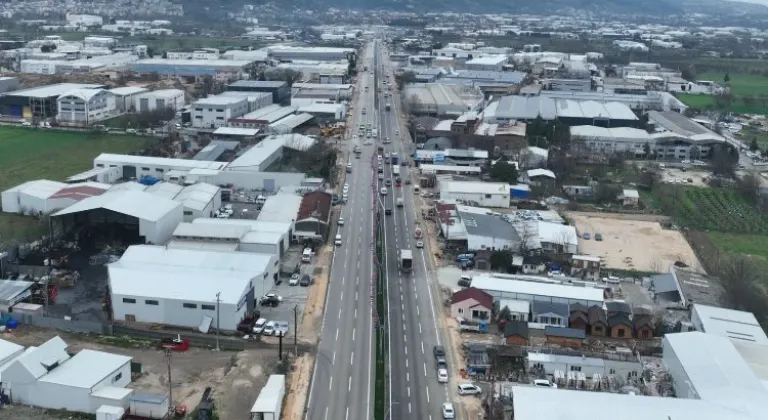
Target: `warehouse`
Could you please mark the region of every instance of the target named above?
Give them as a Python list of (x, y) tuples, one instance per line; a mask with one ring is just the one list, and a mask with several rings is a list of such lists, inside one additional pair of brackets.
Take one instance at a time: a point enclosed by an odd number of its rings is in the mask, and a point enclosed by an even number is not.
[(619, 102), (604, 102), (564, 99), (555, 99), (541, 96), (537, 97), (506, 96), (488, 106), (485, 113), (485, 121), (491, 123), (506, 123), (519, 120), (530, 121), (540, 118), (549, 121), (556, 119), (567, 125), (595, 125), (603, 127), (630, 127), (638, 124), (639, 119), (629, 107)]
[(572, 371), (582, 372), (589, 378), (596, 374), (606, 377), (613, 375), (623, 379), (637, 377), (642, 371), (642, 366), (638, 357), (633, 354), (627, 354), (617, 353), (611, 354), (611, 358), (601, 358), (570, 355), (533, 352), (529, 352), (527, 358), (529, 370), (535, 367), (541, 368), (548, 375), (553, 375), (557, 371), (567, 372)]
[(346, 101), (350, 101), (354, 92), (354, 84), (330, 84), (308, 83), (294, 83), (291, 88), (291, 98), (312, 98), (329, 100), (337, 102)]
[(64, 209), (85, 198), (100, 195), (109, 189), (109, 185), (93, 182), (86, 182), (73, 185), (49, 180), (36, 180), (27, 182), (2, 192), (2, 211), (9, 213), (33, 214), (42, 213), (46, 214), (54, 211)]
[(139, 179), (146, 176), (153, 177), (162, 178), (164, 173), (173, 170), (177, 170), (188, 171), (192, 169), (221, 170), (227, 166), (228, 163), (156, 157), (131, 155), (120, 155), (116, 154), (102, 153), (94, 159), (94, 168), (120, 168), (120, 173), (122, 178), (127, 180), (134, 179)]
[(296, 114), (290, 115), (275, 122), (270, 124), (269, 127), (275, 134), (288, 134), (293, 132), (299, 128), (304, 126), (314, 120), (314, 116), (306, 113)]
[(88, 126), (105, 119), (113, 117), (117, 115), (115, 97), (110, 91), (103, 89), (77, 89), (62, 94), (57, 100), (57, 105), (58, 109), (57, 120), (59, 123), (67, 125)]
[[(261, 230), (256, 230), (258, 222), (250, 220), (224, 219), (243, 223), (232, 223), (224, 224), (214, 222), (221, 219), (208, 219), (209, 223), (182, 223), (175, 230), (171, 241), (168, 245), (169, 248), (180, 249), (205, 250), (228, 252), (241, 252), (275, 256), (275, 265), (285, 252), (288, 239), (288, 232), (273, 232)], [(274, 276), (276, 271), (268, 268), (269, 276)], [(268, 264), (270, 268), (273, 264)], [(202, 221), (207, 219), (198, 219)]]
[(736, 342), (741, 341), (762, 344), (768, 344), (768, 338), (753, 313), (717, 307), (694, 303), (691, 310), (691, 321), (697, 330), (705, 333), (728, 338)]
[(283, 81), (266, 81), (240, 80), (227, 85), (227, 91), (252, 92), (266, 92), (272, 94), (272, 103), (280, 104), (289, 99), (290, 90), (288, 84)]
[(247, 97), (235, 96), (216, 95), (200, 99), (191, 104), (192, 116), (192, 126), (198, 128), (214, 128), (226, 125), (230, 119), (241, 117), (249, 111), (249, 103)]
[(267, 267), (269, 259), (277, 257), (245, 253), (217, 252), (202, 250), (172, 249), (160, 246), (131, 246), (119, 261), (108, 266), (110, 292), (114, 319), (118, 321), (168, 325), (189, 328), (198, 328), (205, 333), (212, 326), (231, 331), (235, 330), (239, 321), (254, 309), (255, 301), (254, 284), (259, 284), (258, 292), (262, 294), (270, 288), (274, 281), (268, 278)]
[(332, 197), (330, 193), (323, 191), (314, 191), (301, 197), (301, 203), (296, 214), (295, 233), (297, 240), (323, 242), (327, 239), (330, 225), (330, 218), (332, 203)]
[(264, 129), (269, 125), (295, 113), (297, 108), (294, 106), (281, 106), (277, 104), (270, 105), (244, 115), (235, 117), (228, 120), (229, 125), (233, 127), (244, 128)]
[(273, 163), (277, 161), (282, 157), (283, 143), (279, 141), (270, 141), (268, 137), (244, 152), (229, 164), (228, 168), (232, 170), (243, 170), (255, 172), (264, 172)]
[(477, 275), (472, 277), (472, 287), (483, 290), (493, 296), (495, 301), (502, 299), (510, 299), (528, 301), (540, 301), (571, 304), (579, 303), (588, 307), (594, 305), (602, 306), (604, 301), (603, 290), (598, 288), (582, 287), (532, 281), (515, 280), (513, 276), (499, 276)]
[(102, 89), (106, 86), (93, 84), (60, 83), (51, 85), (27, 89), (19, 90), (0, 95), (0, 114), (21, 118), (31, 119), (36, 118), (46, 119), (55, 117), (58, 113), (57, 99), (61, 95), (74, 90), (85, 89)]
[(210, 76), (219, 81), (225, 81), (234, 78), (238, 79), (247, 74), (245, 68), (252, 62), (245, 60), (171, 60), (159, 58), (152, 58), (148, 59), (142, 59), (130, 64), (131, 71), (141, 74), (156, 74), (166, 77), (172, 76), (177, 77), (197, 78), (199, 77)]
[(439, 182), (440, 200), (456, 200), (477, 206), (495, 208), (506, 208), (510, 207), (510, 185), (505, 183), (494, 183), (463, 181), (442, 180)]
[(145, 88), (134, 86), (128, 86), (115, 88), (109, 90), (114, 96), (116, 109), (121, 112), (127, 113), (130, 112), (135, 112), (137, 105), (137, 98), (142, 94), (149, 91)]
[(31, 347), (10, 363), (0, 367), (4, 390), (14, 404), (21, 404), (52, 409), (89, 413), (95, 413), (103, 404), (127, 408), (129, 397), (134, 390), (123, 388), (131, 382), (131, 357), (85, 349), (72, 356), (67, 351), (67, 345), (60, 337), (56, 336), (38, 347)]
[(438, 117), (453, 116), (458, 116), (469, 111), (475, 111), (482, 105), (483, 99), (482, 93), (477, 89), (470, 86), (458, 85), (451, 85), (435, 83), (418, 85), (409, 85), (404, 88), (404, 94), (405, 102), (410, 112), (417, 115), (429, 115)]
[(273, 95), (269, 92), (255, 92), (233, 91), (225, 91), (217, 96), (243, 97), (247, 99), (248, 103), (248, 108), (247, 112), (252, 112), (270, 105), (273, 104)]
[(322, 84), (341, 84), (348, 83), (348, 79), (349, 65), (347, 61), (331, 62), (309, 61), (295, 61), (291, 62), (285, 62), (267, 70), (269, 73), (278, 74), (282, 71), (287, 70), (291, 70), (301, 73), (303, 80), (308, 81), (312, 80)]
[(239, 219), (198, 218), (193, 221), (192, 224), (217, 225), (225, 225), (248, 226), (251, 234), (262, 234), (274, 238), (279, 238), (279, 241), (269, 241), (274, 243), (273, 248), (259, 247), (252, 251), (247, 250), (252, 249), (249, 245), (239, 249), (242, 252), (252, 252), (268, 254), (274, 254), (281, 258), (289, 247), (292, 235), (292, 224), (288, 222), (283, 222), (259, 220)]
[(644, 148), (647, 143), (653, 151), (655, 147), (655, 139), (648, 133), (641, 129), (626, 127), (607, 128), (589, 125), (576, 126), (570, 127), (571, 140), (577, 140), (583, 144), (585, 148), (594, 152), (610, 155), (617, 153), (623, 154), (627, 153), (635, 157), (643, 157), (645, 154)]
[(346, 119), (347, 111), (347, 105), (343, 103), (318, 103), (316, 102), (311, 104), (302, 106), (298, 108), (298, 112), (311, 115), (320, 123), (329, 123), (342, 121)]
[(268, 197), (257, 217), (258, 221), (289, 223), (292, 234), (291, 241), (294, 242), (298, 239), (294, 235), (295, 229), (296, 217), (302, 202), (302, 196), (290, 193), (282, 192)]
[[(2, 367), (18, 356), (22, 354), (24, 350), (23, 346), (1, 339), (0, 340), (0, 374), (2, 369)], [(1, 375), (0, 379), (2, 379)]]
[(697, 151), (697, 158), (704, 158), (711, 157), (711, 153), (715, 146), (726, 144), (726, 138), (712, 131), (700, 124), (679, 113), (670, 111), (665, 112), (652, 111), (648, 112), (648, 124), (656, 130), (651, 136), (655, 145), (653, 149), (658, 158), (667, 158), (684, 160), (693, 158), (690, 150), (695, 147)]
[(135, 100), (133, 104), (137, 112), (145, 112), (170, 108), (179, 111), (186, 105), (185, 91), (178, 89), (162, 89), (153, 91), (141, 93), (135, 96)]
[(516, 250), (520, 248), (521, 238), (517, 232), (514, 225), (498, 214), (494, 214), (485, 208), (456, 205), (456, 213), (458, 217), (452, 220), (450, 225), (446, 225), (444, 221), (440, 223), (441, 233), (452, 241), (461, 241), (466, 240), (466, 246), (469, 251), (490, 250)]
[(141, 191), (133, 190), (111, 191), (104, 194), (86, 198), (52, 215), (68, 229), (84, 230), (91, 233), (83, 238), (94, 238), (104, 235), (112, 236), (119, 235), (128, 243), (152, 243), (156, 244), (165, 243), (171, 236), (174, 229), (183, 219), (183, 207), (182, 203)]
[(488, 55), (467, 60), (464, 65), (466, 69), (470, 70), (487, 71), (501, 71), (508, 61), (508, 57), (505, 55)]
[(323, 61), (338, 61), (342, 60), (346, 61), (356, 54), (355, 48), (310, 47), (299, 47), (284, 45), (267, 47), (268, 54), (273, 60), (284, 61), (310, 60)]

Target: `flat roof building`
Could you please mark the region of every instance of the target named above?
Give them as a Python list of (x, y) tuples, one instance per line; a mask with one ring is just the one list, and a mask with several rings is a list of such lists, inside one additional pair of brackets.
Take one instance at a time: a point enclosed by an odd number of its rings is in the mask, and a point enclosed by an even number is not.
[(691, 311), (691, 320), (697, 330), (710, 334), (728, 338), (735, 342), (741, 341), (762, 344), (768, 344), (768, 337), (758, 322), (755, 316), (750, 312), (741, 311), (693, 303)]
[(457, 116), (469, 111), (475, 111), (482, 104), (483, 96), (479, 90), (470, 86), (458, 85), (452, 85), (436, 83), (427, 83), (429, 84), (411, 85), (407, 85), (404, 89), (404, 94), (405, 100), (409, 107), (410, 112), (419, 115), (431, 115), (440, 117), (452, 115)]
[(503, 299), (525, 300), (531, 302), (538, 300), (553, 302), (559, 302), (569, 304), (580, 303), (588, 307), (594, 305), (602, 306), (604, 301), (603, 290), (599, 288), (581, 287), (566, 285), (533, 281), (527, 281), (488, 275), (478, 275), (472, 277), (472, 286), (485, 291), (493, 296), (495, 301)]

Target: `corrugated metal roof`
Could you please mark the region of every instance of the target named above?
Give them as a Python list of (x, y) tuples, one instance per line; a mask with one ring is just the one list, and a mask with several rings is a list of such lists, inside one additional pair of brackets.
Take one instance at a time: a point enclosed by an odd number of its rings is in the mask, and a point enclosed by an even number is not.
[(472, 286), (488, 291), (494, 291), (523, 294), (528, 295), (570, 299), (591, 302), (604, 302), (603, 293), (602, 289), (545, 283), (497, 278), (483, 275), (473, 277), (472, 282)]
[(101, 208), (124, 214), (148, 221), (156, 221), (177, 208), (181, 207), (181, 203), (141, 191), (118, 191), (114, 192), (110, 191), (102, 195), (85, 198), (69, 207), (54, 214), (54, 216), (59, 216), (98, 209)]
[(20, 364), (35, 378), (40, 378), (48, 373), (48, 368), (64, 362), (70, 358), (66, 351), (68, 346), (59, 336), (55, 336), (46, 342), (30, 351), (26, 352), (15, 361)]
[(43, 377), (39, 379), (42, 382), (62, 385), (70, 387), (89, 389), (108, 378), (122, 367), (131, 361), (132, 357), (88, 349), (83, 349), (78, 353)]

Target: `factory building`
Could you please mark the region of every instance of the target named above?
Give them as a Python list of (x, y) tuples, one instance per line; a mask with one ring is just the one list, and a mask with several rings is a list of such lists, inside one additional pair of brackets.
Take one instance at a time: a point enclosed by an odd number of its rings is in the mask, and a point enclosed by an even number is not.
[(245, 114), (249, 111), (249, 103), (247, 97), (239, 96), (232, 96), (216, 95), (201, 99), (191, 104), (192, 114), (192, 126), (198, 128), (214, 128), (226, 125), (229, 119), (239, 117)]
[(585, 101), (562, 99), (554, 99), (542, 96), (533, 97), (515, 96), (506, 96), (486, 107), (484, 121), (491, 123), (507, 123), (520, 120), (531, 121), (540, 118), (548, 121), (557, 120), (567, 125), (593, 125), (605, 127), (631, 127), (639, 124), (639, 119), (628, 106), (618, 102), (607, 102)]
[(134, 105), (136, 112), (146, 112), (160, 109), (169, 108), (176, 110), (181, 110), (186, 103), (185, 92), (179, 89), (161, 89), (163, 90), (158, 90), (141, 93), (135, 96)]
[(66, 208), (79, 201), (88, 197), (100, 195), (108, 190), (111, 186), (95, 182), (85, 182), (77, 184), (68, 184), (47, 180), (34, 180), (22, 184), (2, 192), (2, 211), (7, 213), (26, 214), (45, 214)]
[(78, 89), (68, 92), (60, 96), (57, 100), (58, 112), (57, 121), (62, 124), (69, 125), (88, 126), (102, 120), (116, 116), (116, 106), (114, 94), (107, 90), (103, 89)]
[(228, 165), (222, 162), (217, 162), (177, 159), (145, 156), (125, 155), (102, 153), (94, 159), (94, 168), (118, 168), (122, 179), (139, 179), (145, 176), (155, 177), (162, 179), (164, 174), (172, 170), (179, 170), (188, 171), (192, 169), (221, 170)]
[(241, 78), (247, 73), (245, 69), (251, 62), (243, 60), (171, 60), (159, 58), (152, 58), (139, 60), (130, 65), (131, 70), (140, 74), (150, 74), (154, 73), (164, 77), (178, 77), (197, 78), (205, 76), (210, 76), (217, 80), (224, 81), (234, 78)]
[(411, 113), (418, 115), (428, 115), (437, 117), (452, 116), (458, 116), (469, 111), (475, 111), (482, 105), (483, 99), (482, 93), (478, 90), (470, 86), (462, 85), (450, 85), (435, 83), (429, 83), (420, 85), (410, 85), (406, 86), (404, 94), (406, 105)]
[(132, 86), (115, 88), (109, 90), (114, 96), (116, 110), (124, 113), (135, 112), (137, 108), (136, 103), (138, 96), (149, 91), (145, 88)]
[(272, 103), (279, 104), (289, 99), (290, 90), (287, 83), (283, 81), (265, 81), (240, 80), (226, 86), (228, 91), (245, 92), (267, 92), (272, 94)]
[(102, 89), (106, 86), (93, 84), (60, 83), (51, 85), (21, 90), (17, 90), (0, 95), (0, 114), (20, 118), (31, 119), (36, 118), (45, 119), (57, 117), (58, 112), (58, 105), (57, 101), (58, 97), (68, 92), (83, 89)]
[(322, 61), (346, 61), (356, 54), (355, 49), (351, 48), (308, 47), (303, 47), (285, 46), (281, 45), (267, 48), (268, 54), (273, 60), (284, 61), (311, 60)]

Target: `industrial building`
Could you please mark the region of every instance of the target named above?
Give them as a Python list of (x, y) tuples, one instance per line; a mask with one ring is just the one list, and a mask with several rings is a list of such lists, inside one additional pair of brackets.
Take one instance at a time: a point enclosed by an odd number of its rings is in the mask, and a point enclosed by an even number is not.
[[(490, 250), (507, 250), (514, 251), (520, 249), (522, 240), (514, 225), (498, 214), (494, 214), (485, 208), (456, 205), (456, 218), (447, 223), (441, 221), (440, 226), (442, 235), (451, 241), (466, 241), (466, 246), (469, 251)], [(529, 248), (534, 249), (534, 245)]]
[(605, 127), (626, 127), (638, 124), (639, 119), (629, 107), (621, 103), (615, 102), (578, 101), (574, 100), (556, 99), (541, 96), (537, 97), (506, 96), (488, 106), (485, 112), (484, 121), (494, 123), (506, 123), (519, 120), (530, 121), (540, 118), (549, 121), (556, 119), (567, 125), (593, 125)]
[(282, 61), (312, 60), (321, 61), (333, 61), (348, 60), (357, 53), (354, 48), (310, 47), (300, 47), (281, 45), (266, 48), (270, 57), (275, 60)]
[(158, 90), (141, 93), (135, 96), (134, 105), (136, 112), (146, 112), (160, 109), (171, 108), (178, 111), (182, 109), (186, 104), (185, 91), (178, 89), (161, 89), (163, 90)]
[(299, 98), (304, 99), (316, 99), (335, 102), (350, 101), (354, 91), (354, 84), (331, 84), (309, 83), (294, 83), (291, 88), (291, 98), (292, 102)]
[(162, 178), (164, 173), (174, 170), (183, 170), (188, 171), (192, 169), (221, 170), (227, 166), (227, 163), (155, 157), (147, 156), (125, 155), (102, 153), (94, 159), (94, 168), (118, 168), (121, 177), (128, 180), (133, 179), (139, 179), (146, 176)]
[(287, 83), (283, 81), (264, 81), (242, 80), (241, 79), (226, 86), (228, 91), (249, 92), (266, 92), (272, 94), (272, 103), (280, 104), (289, 99), (290, 89)]
[(4, 76), (0, 78), (0, 94), (6, 93), (20, 89), (20, 80), (16, 77), (10, 77)]
[(131, 70), (139, 74), (156, 74), (167, 77), (181, 77), (196, 78), (206, 76), (210, 76), (217, 80), (224, 81), (234, 78), (242, 78), (246, 73), (245, 68), (252, 62), (245, 60), (171, 60), (159, 58), (152, 58), (139, 60), (130, 64)]
[(569, 371), (575, 371), (584, 373), (586, 377), (591, 378), (596, 374), (606, 377), (613, 375), (622, 379), (635, 378), (639, 376), (643, 368), (638, 357), (632, 354), (623, 355), (619, 353), (611, 354), (612, 357), (606, 357), (606, 354), (600, 354), (595, 357), (589, 357), (582, 355), (571, 355), (551, 353), (528, 352), (527, 360), (529, 369), (539, 367), (548, 375), (554, 375), (556, 371), (568, 372)]
[[(277, 255), (280, 259), (290, 246), (293, 233), (293, 227), (291, 223), (287, 222), (277, 222), (260, 220), (238, 219), (198, 218), (191, 223), (205, 225), (206, 227), (219, 226), (234, 226), (239, 228), (243, 231), (238, 240), (237, 251)], [(203, 236), (195, 240), (204, 241)]]
[(228, 165), (228, 170), (243, 170), (255, 172), (263, 172), (273, 163), (279, 160), (283, 155), (283, 149), (287, 148), (303, 152), (311, 148), (314, 144), (315, 140), (309, 137), (298, 134), (270, 135), (246, 151)]
[(510, 208), (510, 185), (505, 183), (493, 183), (466, 181), (440, 180), (439, 185), (440, 200), (455, 200), (467, 203), (471, 202), (478, 206), (494, 208)]
[(57, 336), (37, 347), (30, 347), (0, 367), (4, 394), (10, 398), (13, 404), (34, 406), (44, 408), (85, 413), (95, 413), (104, 405), (127, 408), (132, 389), (125, 388), (131, 381), (131, 357), (94, 350), (85, 349), (72, 356), (67, 352), (68, 345)]
[(268, 106), (273, 104), (273, 95), (269, 92), (256, 92), (234, 91), (225, 91), (217, 96), (222, 96), (243, 97), (247, 99), (248, 103), (248, 113)]
[(301, 203), (296, 214), (294, 235), (298, 241), (307, 241), (320, 243), (324, 243), (328, 237), (330, 226), (330, 219), (332, 204), (332, 195), (327, 192), (318, 190), (304, 195), (301, 199)]
[(66, 228), (70, 229), (87, 230), (100, 233), (109, 232), (116, 234), (120, 233), (127, 243), (149, 243), (158, 244), (165, 243), (171, 236), (174, 229), (183, 219), (183, 204), (179, 202), (142, 191), (132, 190), (111, 191), (100, 195), (85, 198), (74, 204), (53, 214), (54, 218)]
[(86, 182), (75, 184), (69, 184), (47, 180), (32, 180), (2, 192), (2, 211), (7, 213), (26, 214), (46, 214), (66, 208), (77, 202), (89, 197), (101, 195), (109, 189), (110, 185), (93, 182)]
[(276, 134), (286, 134), (291, 133), (314, 120), (315, 116), (305, 113), (301, 113), (299, 114), (293, 114), (274, 122), (269, 125), (269, 129)]
[(544, 97), (552, 99), (562, 99), (578, 101), (594, 101), (602, 103), (609, 103), (616, 102), (624, 104), (634, 110), (648, 111), (649, 110), (682, 112), (688, 107), (674, 96), (668, 92), (649, 91), (643, 94), (633, 93), (605, 92), (580, 92), (568, 91), (540, 90), (538, 94), (540, 97)]
[(536, 281), (516, 280), (515, 276), (499, 275), (474, 275), (472, 279), (472, 287), (483, 290), (493, 296), (495, 302), (504, 299), (509, 299), (533, 302), (540, 301), (572, 304), (579, 303), (588, 307), (594, 305), (602, 306), (604, 302), (603, 290), (599, 288), (581, 287), (564, 284), (549, 283)]
[(469, 70), (492, 71), (501, 71), (508, 62), (508, 57), (505, 55), (486, 55), (484, 56), (470, 59), (464, 63), (464, 67)]
[(690, 149), (695, 146), (698, 150), (698, 158), (710, 157), (714, 146), (727, 144), (725, 138), (679, 113), (669, 111), (665, 112), (652, 111), (648, 112), (648, 122), (650, 126), (654, 127), (655, 131), (652, 135), (655, 139), (656, 146), (654, 150), (658, 158), (690, 159)]
[(269, 196), (263, 206), (257, 218), (258, 221), (284, 223), (288, 223), (292, 233), (291, 242), (296, 242), (298, 239), (293, 232), (295, 231), (296, 217), (302, 202), (302, 197), (295, 194), (282, 192), (277, 194)]
[(119, 261), (108, 266), (110, 291), (115, 321), (150, 323), (192, 328), (205, 332), (211, 327), (232, 331), (243, 317), (254, 309), (256, 293), (263, 294), (271, 288), (277, 275), (277, 256), (239, 252), (217, 252), (209, 250), (176, 249), (162, 246), (131, 246)]
[(249, 113), (229, 119), (228, 122), (232, 127), (244, 128), (265, 129), (271, 124), (275, 123), (295, 113), (297, 108), (293, 106), (283, 106), (276, 104), (272, 104)]
[(93, 84), (60, 83), (51, 85), (27, 89), (17, 90), (0, 95), (0, 114), (7, 115), (13, 117), (30, 119), (35, 118), (47, 119), (56, 117), (58, 113), (58, 106), (57, 101), (58, 97), (68, 92), (83, 89), (102, 89), (106, 86)]
[(407, 85), (404, 89), (405, 104), (409, 112), (418, 115), (428, 115), (438, 117), (451, 116), (458, 116), (469, 111), (476, 111), (482, 105), (483, 95), (478, 89), (462, 85), (450, 85), (434, 83), (419, 85)]
[(297, 109), (298, 112), (311, 115), (320, 123), (325, 123), (338, 122), (346, 120), (347, 112), (347, 104), (343, 103), (322, 103), (316, 102), (307, 105), (301, 106)]
[(200, 99), (191, 104), (192, 116), (192, 126), (198, 128), (214, 128), (226, 125), (228, 120), (239, 117), (245, 114), (249, 111), (249, 105), (247, 97), (237, 96), (232, 96), (216, 95)]
[(114, 88), (109, 90), (114, 96), (115, 104), (117, 111), (126, 113), (133, 112), (137, 109), (136, 100), (139, 95), (148, 92), (148, 89), (135, 86), (128, 86), (126, 87), (122, 87)]
[(754, 314), (747, 312), (694, 303), (691, 309), (691, 321), (697, 330), (705, 333), (728, 338), (735, 342), (740, 342), (755, 343), (763, 345), (768, 345), (768, 337), (758, 322)]
[(349, 63), (346, 61), (330, 62), (310, 61), (294, 61), (279, 64), (275, 67), (267, 69), (268, 72), (279, 72), (285, 70), (292, 70), (301, 73), (304, 81), (316, 81), (321, 84), (341, 84), (348, 83), (349, 79)]
[(57, 103), (58, 109), (57, 120), (60, 124), (71, 125), (88, 126), (105, 119), (117, 116), (115, 99), (114, 94), (107, 90), (103, 89), (77, 89), (63, 94), (57, 98)]

